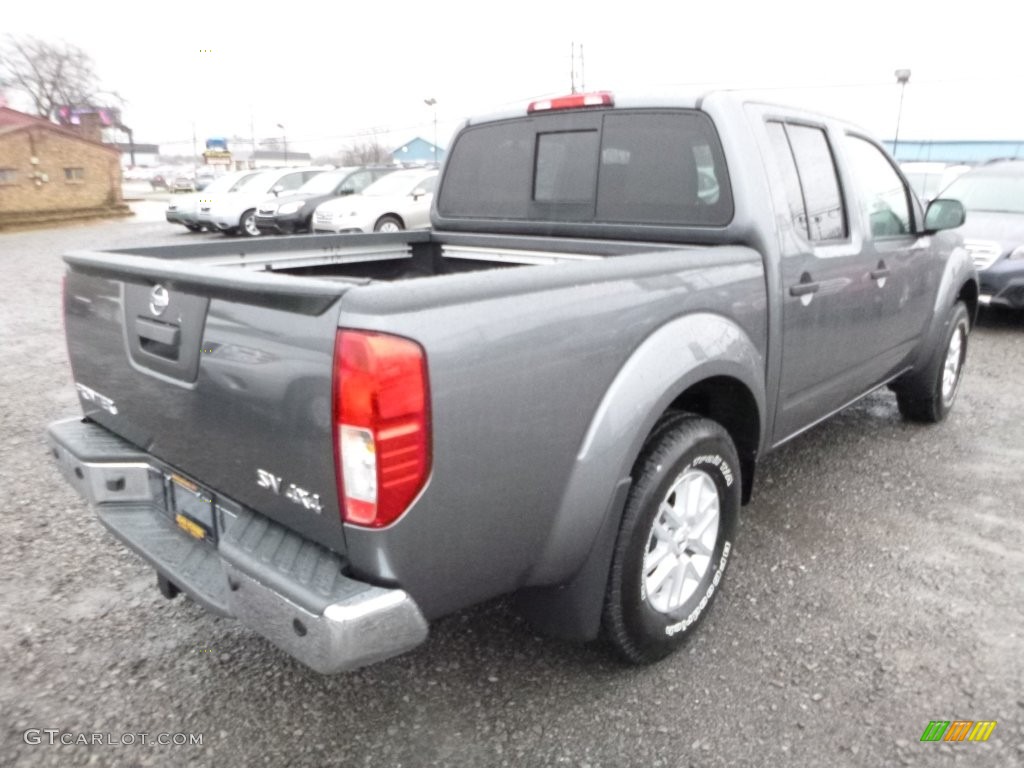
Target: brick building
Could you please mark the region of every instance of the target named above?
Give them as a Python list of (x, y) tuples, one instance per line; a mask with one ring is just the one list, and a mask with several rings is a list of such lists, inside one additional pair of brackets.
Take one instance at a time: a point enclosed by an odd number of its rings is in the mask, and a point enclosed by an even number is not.
[(5, 107), (0, 107), (0, 226), (128, 214), (128, 210), (122, 201), (120, 154), (117, 148), (105, 145), (100, 140), (101, 125), (86, 121), (80, 126), (66, 127)]

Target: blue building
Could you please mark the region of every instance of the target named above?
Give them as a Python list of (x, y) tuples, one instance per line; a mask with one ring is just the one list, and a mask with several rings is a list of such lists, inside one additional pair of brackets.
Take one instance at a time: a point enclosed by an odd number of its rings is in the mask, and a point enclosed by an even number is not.
[(393, 162), (403, 164), (423, 164), (437, 162), (443, 162), (445, 155), (445, 150), (422, 138), (417, 137), (394, 150), (391, 154)]
[[(960, 140), (955, 141), (939, 140), (900, 140), (894, 156), (898, 162), (923, 161), (941, 162), (959, 164), (977, 164), (997, 159), (1024, 158), (1024, 141), (982, 141)], [(885, 141), (884, 144), (891, 154), (893, 150), (893, 141)]]

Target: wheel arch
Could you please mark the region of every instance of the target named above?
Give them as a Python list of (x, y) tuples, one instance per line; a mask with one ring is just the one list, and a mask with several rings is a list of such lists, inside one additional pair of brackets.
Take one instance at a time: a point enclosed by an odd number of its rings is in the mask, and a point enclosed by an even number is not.
[(968, 279), (962, 284), (956, 298), (964, 303), (967, 308), (971, 328), (974, 328), (977, 320), (979, 309), (979, 286), (977, 281), (973, 279)]
[(742, 504), (748, 503), (752, 493), (754, 475), (763, 429), (758, 402), (750, 388), (743, 381), (731, 376), (711, 376), (692, 385), (674, 400), (663, 416), (674, 411), (690, 413), (706, 417), (722, 425), (734, 443), (741, 465)]
[(656, 331), (637, 348), (619, 372), (594, 415), (578, 453), (574, 467), (545, 544), (545, 548), (525, 580), (526, 588), (519, 595), (519, 605), (530, 621), (548, 634), (579, 639), (596, 638), (611, 556), (634, 468), (647, 440), (665, 415), (682, 409), (720, 422), (730, 435), (740, 456), (743, 499), (749, 498), (754, 469), (765, 430), (764, 357), (756, 344), (734, 321), (719, 315), (701, 313), (677, 318)]
[(398, 221), (402, 228), (406, 230), (406, 225), (403, 217), (397, 213), (390, 212), (379, 215), (373, 224), (375, 232), (377, 227), (381, 221), (387, 218), (392, 218)]

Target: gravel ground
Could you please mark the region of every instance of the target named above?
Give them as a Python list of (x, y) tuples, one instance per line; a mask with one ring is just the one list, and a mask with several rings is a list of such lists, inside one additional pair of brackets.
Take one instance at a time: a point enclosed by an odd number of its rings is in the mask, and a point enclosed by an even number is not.
[[(310, 672), (234, 622), (211, 617), (189, 601), (160, 598), (151, 570), (108, 535), (48, 461), (42, 438), (47, 422), (77, 412), (59, 315), (61, 254), (71, 249), (185, 242), (219, 236), (191, 234), (163, 222), (160, 203), (142, 201), (136, 219), (0, 235), (0, 478), (0, 713), (0, 763), (30, 766), (110, 765), (643, 766), (739, 766), (1024, 765), (1024, 418), (1024, 317), (986, 312), (972, 338), (969, 371), (951, 419), (939, 428), (904, 424), (888, 391), (873, 395), (765, 460), (740, 529), (733, 563), (713, 611), (682, 653), (651, 668), (623, 668), (597, 646), (571, 645), (536, 637), (502, 600), (436, 622), (427, 643), (408, 655), (350, 674), (326, 679)], [(998, 720), (989, 743), (920, 743), (921, 732), (931, 719)], [(54, 729), (135, 744), (54, 745), (25, 743), (25, 729)], [(202, 734), (202, 746), (153, 746), (160, 733)]]

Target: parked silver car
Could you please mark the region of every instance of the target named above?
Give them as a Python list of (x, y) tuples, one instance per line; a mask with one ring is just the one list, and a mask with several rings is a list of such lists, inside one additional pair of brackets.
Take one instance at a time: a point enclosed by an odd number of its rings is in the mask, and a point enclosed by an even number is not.
[(438, 173), (436, 168), (399, 171), (388, 175), (364, 189), (361, 194), (329, 200), (318, 207), (313, 218), (313, 232), (394, 232), (406, 229), (426, 228), (430, 226), (430, 209)]

